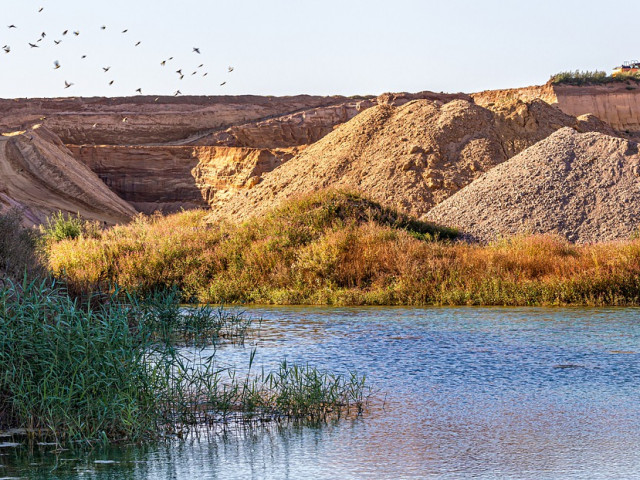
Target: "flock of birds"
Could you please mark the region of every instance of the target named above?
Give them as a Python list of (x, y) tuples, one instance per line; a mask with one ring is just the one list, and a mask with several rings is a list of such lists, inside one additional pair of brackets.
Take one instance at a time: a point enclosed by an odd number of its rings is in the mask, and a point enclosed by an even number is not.
[[(80, 36), (80, 30), (75, 30), (71, 31), (67, 29), (62, 32), (59, 39), (53, 39), (54, 45), (60, 45), (66, 35)], [(40, 48), (39, 44), (47, 38), (47, 32), (43, 31), (37, 39), (33, 42), (28, 42), (30, 49)], [(207, 78), (208, 72), (204, 70), (206, 64), (202, 63), (189, 75), (192, 76), (200, 75)], [(161, 67), (167, 67), (175, 58), (172, 56), (159, 62)], [(184, 80), (186, 73), (183, 73), (183, 68), (178, 68), (175, 72), (178, 76), (178, 80)], [(10, 54), (12, 50), (10, 45), (6, 44), (2, 48), (5, 54)], [(201, 55), (201, 51), (200, 47), (193, 47), (191, 53), (195, 55)], [(53, 69), (57, 70), (63, 67), (57, 59), (53, 63)], [(64, 89), (70, 88), (76, 84), (66, 80), (64, 82)], [(111, 65), (102, 67), (103, 72), (108, 73), (111, 69)], [(19, 29), (15, 24), (11, 24), (6, 27), (9, 29)], [(233, 65), (227, 68), (227, 73), (231, 74), (234, 70)], [(139, 47), (143, 42), (139, 40), (134, 44), (134, 48)], [(134, 91), (141, 95), (143, 91), (141, 86)], [(120, 34), (125, 35), (129, 33), (129, 29), (123, 29)], [(174, 92), (174, 96), (180, 96), (182, 93), (179, 89)], [(111, 78), (108, 83), (110, 87), (116, 82)], [(99, 30), (106, 31), (107, 25), (102, 25)], [(40, 7), (37, 13), (42, 13), (45, 7)], [(219, 84), (221, 87), (227, 84), (226, 80)], [(81, 55), (81, 60), (87, 59), (87, 55)]]

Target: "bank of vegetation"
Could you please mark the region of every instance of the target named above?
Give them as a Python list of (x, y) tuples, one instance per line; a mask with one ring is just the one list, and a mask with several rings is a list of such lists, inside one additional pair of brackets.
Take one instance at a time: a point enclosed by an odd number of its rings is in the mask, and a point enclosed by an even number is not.
[[(74, 296), (38, 267), (37, 247), (57, 241), (53, 234), (78, 220), (60, 216), (39, 235), (22, 228), (15, 213), (0, 216), (0, 225), (11, 227), (0, 231), (0, 348), (0, 432), (6, 430), (40, 440), (47, 439), (61, 445), (143, 441), (183, 435), (193, 428), (255, 422), (321, 422), (349, 413), (360, 413), (366, 401), (367, 389), (364, 378), (356, 373), (336, 374), (312, 366), (283, 362), (273, 372), (253, 367), (256, 350), (251, 351), (246, 365), (237, 366), (243, 373), (217, 362), (216, 348), (223, 343), (240, 344), (255, 330), (252, 319), (222, 308), (200, 305), (185, 309), (180, 306), (182, 295), (175, 287), (148, 290), (142, 295), (115, 289), (108, 294)], [(95, 227), (82, 225), (80, 238)]]
[(631, 72), (627, 73), (621, 73), (615, 76), (610, 75), (603, 71), (582, 71), (576, 70), (574, 71), (566, 71), (557, 73), (550, 78), (550, 82), (553, 84), (564, 84), (580, 86), (583, 85), (596, 84), (605, 84), (617, 82), (640, 81), (640, 74)]
[(386, 305), (640, 305), (640, 240), (577, 246), (553, 236), (524, 236), (505, 239), (486, 246), (456, 241), (456, 231), (415, 220), (355, 194), (335, 191), (318, 193), (286, 203), (268, 214), (239, 225), (207, 220), (205, 211), (190, 211), (168, 216), (141, 217), (128, 225), (51, 243), (48, 248), (49, 269), (75, 293), (107, 292), (115, 285), (142, 293), (161, 288), (178, 288), (186, 301), (218, 303)]

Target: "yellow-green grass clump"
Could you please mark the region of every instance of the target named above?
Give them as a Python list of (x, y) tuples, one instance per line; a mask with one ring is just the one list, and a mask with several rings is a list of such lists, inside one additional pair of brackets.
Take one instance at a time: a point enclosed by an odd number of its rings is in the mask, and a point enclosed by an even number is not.
[(286, 203), (268, 214), (239, 225), (224, 222), (206, 223), (206, 212), (194, 211), (168, 216), (141, 217), (129, 225), (116, 227), (91, 238), (85, 237), (49, 244), (49, 265), (55, 275), (65, 279), (71, 289), (83, 293), (117, 285), (133, 291), (150, 291), (157, 287), (174, 286), (182, 290), (186, 300), (217, 303), (424, 305), (429, 304), (519, 305), (562, 304), (597, 305), (640, 305), (640, 240), (581, 246), (572, 245), (554, 236), (516, 237), (485, 246), (452, 241), (456, 232), (415, 220), (355, 194), (342, 192), (322, 192)]

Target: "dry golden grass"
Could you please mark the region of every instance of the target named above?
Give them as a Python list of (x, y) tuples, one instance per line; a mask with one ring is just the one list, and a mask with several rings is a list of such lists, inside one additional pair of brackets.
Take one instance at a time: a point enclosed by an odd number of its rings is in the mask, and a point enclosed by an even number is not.
[(71, 289), (83, 293), (117, 285), (132, 290), (151, 290), (159, 286), (175, 285), (182, 289), (187, 300), (220, 303), (334, 304), (553, 305), (640, 305), (640, 240), (582, 246), (574, 246), (554, 236), (513, 237), (488, 246), (432, 239), (434, 234), (449, 238), (453, 233), (408, 218), (356, 195), (342, 192), (325, 192), (290, 202), (266, 216), (238, 226), (221, 223), (209, 225), (204, 222), (205, 212), (193, 211), (165, 217), (140, 217), (130, 224), (105, 231), (95, 238), (82, 238), (54, 243), (49, 246), (49, 266), (56, 276), (66, 279)]

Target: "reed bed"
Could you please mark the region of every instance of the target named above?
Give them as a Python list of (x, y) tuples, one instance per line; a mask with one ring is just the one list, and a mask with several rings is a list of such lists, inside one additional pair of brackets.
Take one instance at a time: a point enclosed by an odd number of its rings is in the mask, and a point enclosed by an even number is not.
[(74, 291), (84, 293), (107, 289), (114, 284), (141, 291), (176, 287), (182, 292), (184, 300), (214, 303), (384, 305), (640, 305), (640, 240), (636, 238), (624, 241), (577, 246), (551, 235), (521, 236), (501, 240), (487, 246), (454, 241), (455, 232), (415, 220), (382, 207), (357, 195), (343, 192), (321, 192), (286, 204), (263, 217), (238, 225), (209, 221), (204, 211), (189, 211), (165, 217), (141, 217), (131, 224), (104, 231), (98, 235), (51, 243), (47, 251), (50, 270)]
[(47, 281), (33, 282), (19, 285), (9, 282), (0, 293), (0, 428), (20, 428), (37, 438), (49, 437), (59, 444), (103, 442), (136, 442), (184, 433), (192, 427), (228, 421), (246, 416), (266, 420), (322, 420), (354, 408), (359, 411), (365, 401), (364, 379), (355, 374), (348, 376), (330, 374), (309, 366), (283, 364), (275, 373), (251, 372), (241, 377), (232, 369), (217, 364), (214, 346), (223, 341), (232, 343), (243, 340), (252, 322), (233, 313), (205, 306), (184, 312), (179, 308), (175, 292), (167, 291), (140, 299), (120, 294), (94, 306), (71, 298), (63, 290)]

